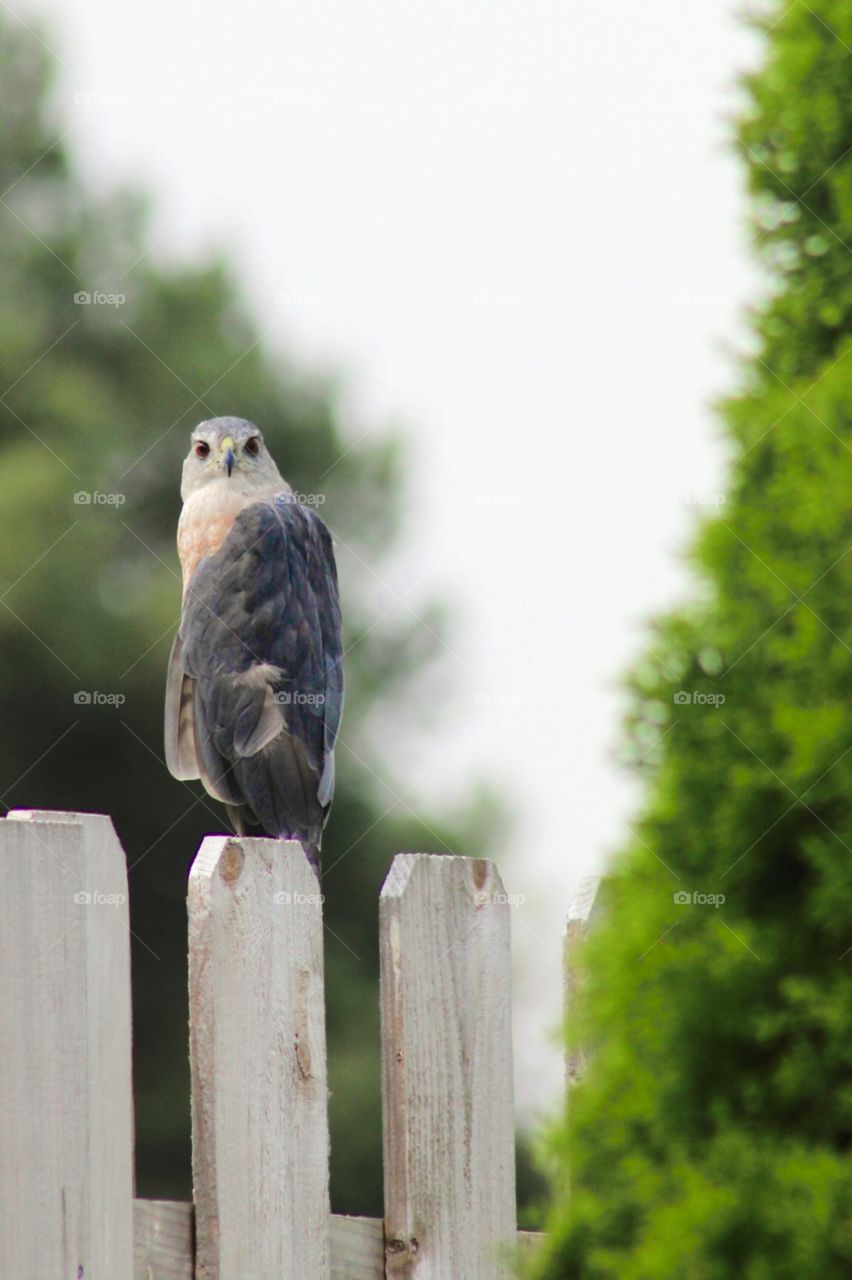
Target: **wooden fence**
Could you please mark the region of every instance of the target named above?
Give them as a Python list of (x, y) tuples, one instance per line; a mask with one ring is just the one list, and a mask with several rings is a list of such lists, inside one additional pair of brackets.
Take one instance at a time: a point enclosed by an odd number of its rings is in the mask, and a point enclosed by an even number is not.
[(516, 1231), (510, 999), (509, 904), (491, 861), (417, 854), (397, 855), (380, 895), (380, 919), (385, 1221), (330, 1216), (322, 908), (316, 878), (297, 843), (226, 837), (205, 838), (191, 871), (188, 897), (194, 1204), (134, 1200), (129, 921), (125, 856), (108, 817), (18, 810), (0, 823), (0, 1275), (18, 1280), (196, 1280), (492, 1280), (514, 1276), (519, 1251), (534, 1247), (536, 1237)]

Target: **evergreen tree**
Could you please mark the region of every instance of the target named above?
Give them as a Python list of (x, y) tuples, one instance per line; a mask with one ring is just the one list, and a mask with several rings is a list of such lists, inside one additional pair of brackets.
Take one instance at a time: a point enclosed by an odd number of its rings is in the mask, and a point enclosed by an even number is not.
[(841, 0), (777, 1), (765, 21), (765, 56), (759, 72), (747, 78), (737, 140), (749, 177), (755, 250), (768, 269), (771, 288), (751, 319), (753, 341), (742, 365), (738, 393), (720, 408), (731, 456), (727, 502), (702, 526), (691, 551), (699, 585), (693, 600), (656, 624), (649, 649), (632, 678), (631, 760), (648, 774), (648, 799), (633, 841), (612, 870), (602, 922), (587, 947), (588, 975), (580, 1024), (571, 1034), (589, 1047), (593, 1060), (553, 1144), (556, 1178), (549, 1242), (536, 1274), (545, 1280), (840, 1280), (852, 1274), (852, 482), (852, 8)]

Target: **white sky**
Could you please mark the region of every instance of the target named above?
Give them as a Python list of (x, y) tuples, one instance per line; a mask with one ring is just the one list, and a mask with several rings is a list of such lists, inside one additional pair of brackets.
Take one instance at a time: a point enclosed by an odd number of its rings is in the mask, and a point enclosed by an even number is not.
[(740, 311), (756, 281), (746, 257), (741, 174), (723, 143), (734, 71), (754, 59), (754, 41), (735, 23), (733, 3), (675, 0), (593, 5), (554, 0), (376, 0), (238, 4), (51, 0), (64, 68), (57, 105), (74, 125), (67, 141), (98, 185), (137, 180), (157, 195), (154, 254), (180, 254), (223, 243), (233, 249), (268, 335), (310, 363), (347, 370), (350, 408), (362, 431), (401, 422), (410, 439), (412, 528), (392, 586), (436, 591), (454, 596), (460, 613), (442, 734), (413, 745), (393, 776), (425, 798), (462, 795), (475, 774), (495, 780), (520, 813), (517, 831), (500, 855), (506, 889), (527, 897), (515, 911), (517, 1092), (525, 1111), (554, 1098), (562, 1075), (552, 1031), (560, 1011), (560, 945), (565, 912), (578, 877), (598, 871), (622, 837), (637, 794), (611, 760), (622, 704), (616, 680), (640, 649), (642, 620), (683, 591), (687, 580), (677, 558), (702, 496), (723, 490), (720, 444), (707, 401), (730, 384), (730, 365), (719, 349), (741, 338)]

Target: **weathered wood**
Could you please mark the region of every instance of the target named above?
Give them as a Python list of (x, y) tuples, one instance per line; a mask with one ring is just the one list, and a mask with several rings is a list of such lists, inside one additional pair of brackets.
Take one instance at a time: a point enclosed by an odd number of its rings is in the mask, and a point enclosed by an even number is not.
[(125, 858), (109, 818), (94, 815), (16, 811), (0, 822), (0, 1185), (0, 1276), (132, 1280), (133, 1118), (132, 1111), (129, 925)]
[(529, 1259), (541, 1245), (545, 1238), (545, 1233), (525, 1231), (519, 1231), (517, 1234), (517, 1243), (520, 1259)]
[(189, 1203), (154, 1200), (135, 1200), (134, 1205), (134, 1280), (193, 1280), (194, 1252), (194, 1220), (193, 1205)]
[[(583, 970), (581, 951), (583, 942), (599, 911), (599, 891), (602, 877), (592, 877), (581, 878), (569, 908), (564, 939), (564, 1012), (566, 1028), (569, 1024), (582, 988)], [(584, 1048), (575, 1047), (566, 1051), (566, 1088), (570, 1089), (585, 1073), (587, 1060)]]
[(384, 1280), (384, 1222), (380, 1219), (352, 1217), (333, 1215), (331, 1219), (331, 1280)]
[[(192, 1280), (193, 1252), (193, 1206), (189, 1203), (137, 1200), (134, 1205), (135, 1252), (134, 1280)], [(332, 1215), (330, 1222), (331, 1262), (330, 1280), (385, 1280), (384, 1245), (384, 1222), (380, 1219)], [(518, 1256), (526, 1259), (544, 1238), (541, 1234), (519, 1231), (517, 1235)]]
[(493, 1280), (513, 1274), (516, 1228), (510, 997), (510, 909), (497, 870), (489, 861), (419, 854), (396, 856), (380, 899), (380, 926), (386, 1252), (386, 1275), (432, 1280)]
[[(193, 1280), (193, 1204), (185, 1202), (136, 1200), (134, 1206), (135, 1255), (134, 1280)], [(330, 1220), (331, 1280), (384, 1280), (384, 1233), (382, 1220), (333, 1215)]]
[[(0, 823), (0, 867), (6, 872), (0, 908), (0, 1257), (3, 1275), (109, 1276), (109, 1280), (298, 1280), (384, 1280), (384, 1276), (481, 1279), (511, 1275), (513, 1258), (534, 1248), (539, 1237), (515, 1230), (510, 1036), (508, 903), (490, 863), (407, 854), (396, 859), (381, 899), (388, 1255), (383, 1221), (328, 1216), (326, 1091), (320, 902), (317, 882), (299, 847), (287, 842), (207, 839), (192, 870), (190, 897), (194, 1157), (200, 1248), (195, 1256), (193, 1205), (132, 1199), (132, 1115), (130, 1069), (129, 933), (125, 861), (108, 818), (21, 810)], [(589, 920), (574, 902), (571, 921)]]
[(193, 1167), (196, 1213), (196, 1276), (204, 1280), (329, 1280), (328, 1126), (321, 901), (317, 879), (297, 842), (209, 836), (203, 843), (191, 871), (189, 888), (190, 992), (190, 1037), (193, 1101)]

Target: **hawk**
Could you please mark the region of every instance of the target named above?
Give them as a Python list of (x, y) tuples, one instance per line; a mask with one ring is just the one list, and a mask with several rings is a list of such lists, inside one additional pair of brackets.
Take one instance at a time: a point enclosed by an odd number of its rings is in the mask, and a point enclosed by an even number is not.
[(183, 576), (182, 616), (169, 661), (165, 705), (165, 748), (168, 770), (179, 780), (200, 779), (209, 794), (224, 803), (237, 833), (298, 839), (319, 875), (321, 838), (334, 792), (334, 749), (343, 703), (341, 620), (332, 536), (314, 509), (300, 502), (279, 472), (256, 425), (240, 418), (222, 417), (201, 423), (192, 434), (190, 451), (183, 464), (178, 546)]

